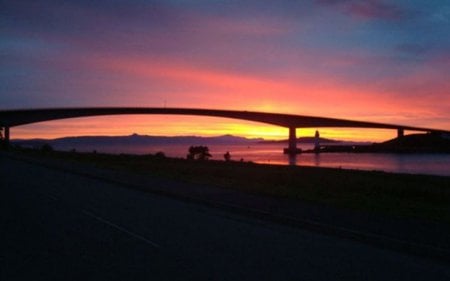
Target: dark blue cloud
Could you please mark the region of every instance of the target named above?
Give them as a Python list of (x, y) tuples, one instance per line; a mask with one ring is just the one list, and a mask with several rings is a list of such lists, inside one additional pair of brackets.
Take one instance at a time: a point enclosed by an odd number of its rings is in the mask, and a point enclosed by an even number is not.
[(399, 52), (410, 55), (417, 56), (421, 56), (425, 54), (429, 51), (429, 50), (430, 49), (423, 45), (415, 43), (402, 43), (404, 44), (399, 44), (396, 48)]
[(365, 1), (351, 0), (317, 0), (316, 2), (321, 5), (328, 6), (333, 8), (337, 8), (347, 15), (363, 19), (376, 20), (385, 20), (394, 21), (407, 19), (413, 16), (415, 13), (412, 9), (396, 4), (391, 1), (390, 2), (382, 0), (369, 0)]

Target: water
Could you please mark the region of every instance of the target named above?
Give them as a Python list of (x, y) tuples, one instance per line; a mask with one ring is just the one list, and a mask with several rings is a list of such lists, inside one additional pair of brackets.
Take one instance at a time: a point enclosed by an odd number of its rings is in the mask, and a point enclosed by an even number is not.
[[(402, 154), (380, 153), (324, 153), (320, 154), (306, 153), (291, 157), (282, 153), (285, 144), (259, 144), (243, 145), (222, 144), (218, 145), (208, 145), (213, 159), (220, 160), (224, 160), (223, 155), (229, 150), (232, 160), (238, 161), (242, 160), (265, 164), (288, 165), (342, 168), (344, 169), (373, 170), (400, 173), (440, 175), (450, 176), (450, 154)], [(108, 146), (81, 145), (76, 147), (77, 151), (83, 151), (87, 152), (95, 150), (98, 152), (109, 153), (145, 154), (154, 153), (161, 151), (167, 156), (185, 158), (188, 151), (189, 145), (173, 144), (171, 145), (121, 146), (108, 145)], [(59, 150), (71, 150), (74, 146), (68, 147), (56, 146), (55, 148)], [(300, 146), (303, 150), (312, 149), (312, 145), (305, 144)]]

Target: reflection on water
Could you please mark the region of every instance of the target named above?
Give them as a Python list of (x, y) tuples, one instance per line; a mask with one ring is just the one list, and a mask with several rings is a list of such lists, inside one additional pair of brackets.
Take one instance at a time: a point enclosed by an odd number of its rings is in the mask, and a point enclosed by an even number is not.
[(321, 165), (320, 158), (321, 160), (320, 156), (322, 156), (318, 153), (315, 153), (314, 156), (315, 156), (314, 159), (314, 166), (318, 166), (319, 167)]
[(289, 166), (290, 165), (294, 166), (297, 165), (297, 156), (299, 155), (288, 155), (289, 162)]
[[(210, 149), (212, 155), (212, 159), (224, 160), (223, 156), (226, 151), (230, 152), (232, 160), (238, 161), (241, 159), (258, 163), (269, 164), (330, 167), (349, 169), (372, 170), (377, 170), (391, 172), (443, 175), (450, 176), (450, 154), (388, 154), (380, 153), (376, 154), (370, 153), (324, 153), (320, 154), (310, 153), (305, 153), (294, 156), (286, 155), (282, 153), (284, 145), (280, 144), (229, 145), (210, 145), (206, 144)], [(87, 146), (69, 147), (55, 147), (59, 150), (71, 150), (73, 147), (79, 151), (90, 151), (97, 150), (98, 152), (113, 153), (147, 154), (162, 151), (169, 157), (178, 157), (185, 158), (190, 145), (178, 145), (127, 146), (105, 146), (101, 147), (92, 145)], [(301, 145), (303, 150), (312, 148), (312, 145)]]

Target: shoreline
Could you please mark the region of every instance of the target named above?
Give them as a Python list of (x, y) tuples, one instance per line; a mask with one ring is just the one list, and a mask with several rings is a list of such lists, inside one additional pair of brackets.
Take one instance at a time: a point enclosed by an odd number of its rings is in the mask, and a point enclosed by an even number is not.
[[(365, 151), (353, 152), (337, 150), (315, 153), (311, 146), (302, 146), (303, 152), (294, 157), (282, 153), (284, 146), (279, 144), (272, 145), (260, 144), (252, 146), (239, 144), (233, 145), (215, 144), (217, 145), (208, 145), (212, 160), (224, 161), (224, 155), (229, 151), (231, 160), (273, 165), (307, 166), (316, 167), (325, 167), (360, 170), (365, 171), (383, 171), (393, 173), (402, 173), (431, 175), (450, 176), (450, 154), (444, 153), (427, 153), (415, 151), (411, 153), (385, 152), (370, 153)], [(185, 158), (190, 144), (144, 145), (139, 145), (132, 143), (117, 145), (94, 145), (90, 144), (74, 146), (68, 145), (48, 143), (55, 150), (63, 152), (72, 152), (89, 153), (94, 152), (121, 155), (119, 154), (144, 155), (163, 152), (168, 157)], [(45, 144), (37, 146), (21, 146), (25, 149), (41, 149)]]
[(208, 185), (254, 194), (298, 200), (303, 200), (343, 208), (398, 217), (422, 219), (450, 223), (450, 177), (446, 176), (400, 174), (377, 171), (351, 170), (335, 168), (296, 166), (273, 165), (234, 161), (227, 162), (218, 160), (192, 161), (180, 158), (171, 158), (160, 155), (140, 155), (67, 152), (55, 151), (47, 152), (31, 150), (12, 150), (11, 153), (42, 160), (46, 159), (72, 163), (82, 163), (104, 169), (115, 171), (123, 171), (138, 175), (145, 175), (195, 184)]

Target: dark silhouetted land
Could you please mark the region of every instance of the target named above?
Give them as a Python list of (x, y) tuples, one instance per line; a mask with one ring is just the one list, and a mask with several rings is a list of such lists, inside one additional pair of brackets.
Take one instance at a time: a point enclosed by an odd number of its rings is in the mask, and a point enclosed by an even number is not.
[[(440, 134), (429, 133), (427, 134), (413, 134), (404, 136), (400, 138), (396, 138), (380, 143), (375, 143), (368, 145), (322, 145), (320, 152), (343, 152), (366, 153), (450, 153), (450, 139)], [(315, 152), (311, 150), (310, 152)]]
[[(247, 145), (256, 144), (287, 143), (287, 140), (266, 140), (259, 138), (247, 138), (228, 135), (213, 137), (183, 136), (172, 137), (164, 136), (153, 136), (133, 134), (129, 136), (90, 136), (68, 137), (53, 139), (40, 139), (14, 140), (13, 144), (21, 146), (39, 148), (45, 144), (49, 144), (53, 146), (76, 147), (80, 145), (115, 145), (119, 146), (124, 145), (162, 145), (181, 144), (190, 145), (195, 144), (199, 145), (236, 144)], [(318, 138), (321, 145), (320, 152), (324, 153), (331, 152), (373, 153), (450, 153), (450, 139), (434, 132), (429, 134), (412, 134), (379, 143), (347, 142), (324, 138)], [(315, 137), (302, 137), (297, 139), (297, 143), (315, 143)], [(307, 150), (303, 152), (318, 152), (315, 150)]]
[[(158, 174), (154, 168), (147, 168), (138, 182), (141, 188), (133, 188), (137, 178), (129, 173), (125, 181), (120, 181), (112, 168), (134, 167), (129, 162), (152, 167), (157, 161), (148, 157), (113, 157), (105, 155), (78, 155), (75, 159), (63, 154), (48, 155), (0, 153), (0, 176), (2, 185), (0, 191), (0, 224), (2, 236), (0, 240), (0, 280), (363, 280), (448, 280), (450, 272), (445, 262), (407, 254), (358, 242), (353, 239), (345, 239), (338, 235), (325, 235), (307, 228), (292, 227), (193, 201), (180, 200), (176, 197), (158, 195), (145, 189), (175, 189), (193, 194), (195, 188), (203, 186), (202, 197), (211, 190), (209, 195), (222, 200), (231, 193), (206, 186), (158, 179), (148, 173)], [(319, 213), (328, 214), (332, 223), (340, 222), (335, 218), (339, 211), (327, 212), (322, 208), (313, 212), (301, 212), (311, 220)], [(427, 228), (416, 228), (418, 237), (433, 242), (440, 241), (427, 233)], [(187, 167), (181, 162), (159, 161), (161, 169)], [(398, 231), (398, 223), (386, 228), (387, 220), (383, 220), (383, 226), (376, 229)], [(191, 172), (206, 169), (204, 163), (191, 164)], [(108, 170), (96, 169), (86, 162), (104, 166), (112, 165)], [(372, 220), (357, 220), (353, 217), (349, 225), (353, 226), (358, 222), (372, 223)], [(244, 209), (259, 196), (241, 204)], [(245, 164), (230, 169), (248, 170)], [(233, 192), (233, 199), (241, 197), (245, 194)], [(218, 163), (210, 162), (213, 170), (217, 168)], [(66, 170), (68, 162), (73, 164), (71, 170)], [(285, 209), (287, 204), (271, 211)], [(272, 177), (275, 171), (265, 170)], [(441, 238), (446, 236), (437, 228)], [(97, 174), (103, 170), (103, 176)]]
[(33, 150), (16, 151), (32, 157), (58, 159), (67, 161), (88, 163), (95, 166), (119, 171), (126, 171), (137, 174), (150, 175), (162, 178), (168, 178), (190, 183), (211, 185), (250, 193), (317, 202), (334, 206), (402, 217), (419, 218), (450, 223), (450, 177), (422, 175), (397, 174), (374, 171), (364, 171), (309, 167), (285, 166), (275, 166), (241, 162), (207, 161), (190, 161), (183, 159), (169, 158), (159, 155), (115, 155), (91, 153), (53, 152), (45, 153)]

